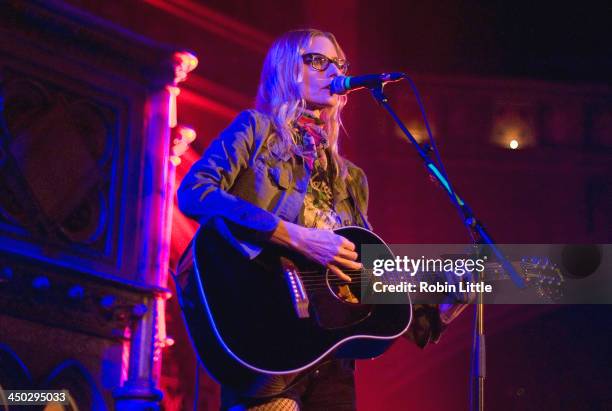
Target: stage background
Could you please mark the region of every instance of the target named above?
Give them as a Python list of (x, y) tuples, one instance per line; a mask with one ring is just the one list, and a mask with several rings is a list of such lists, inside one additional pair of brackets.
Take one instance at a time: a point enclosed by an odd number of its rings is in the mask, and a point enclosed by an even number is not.
[[(433, 3), (301, 0), (293, 2), (224, 0), (200, 2), (185, 0), (104, 1), (72, 0), (68, 3), (157, 41), (186, 47), (199, 57), (199, 66), (182, 86), (178, 101), (179, 123), (193, 127), (198, 136), (178, 168), (177, 183), (214, 137), (242, 110), (252, 106), (264, 53), (275, 37), (288, 29), (311, 26), (334, 32), (350, 60), (352, 74), (403, 70), (413, 76), (420, 90), (450, 177), (499, 243), (545, 243), (612, 242), (612, 88), (608, 85), (612, 68), (610, 6), (586, 2), (577, 5), (442, 1)], [(607, 306), (495, 306), (486, 309), (487, 351), (487, 400), (493, 410), (612, 410), (611, 309)], [(465, 230), (443, 192), (430, 183), (411, 147), (404, 143), (389, 118), (366, 92), (351, 94), (344, 121), (349, 135), (342, 136), (341, 151), (366, 171), (370, 186), (370, 219), (378, 233), (390, 243), (435, 243), (470, 242)], [(466, 410), (472, 313), (467, 311), (447, 330), (439, 344), (420, 349), (403, 339), (381, 358), (356, 364), (359, 410)], [(168, 302), (167, 327), (176, 344), (164, 350), (161, 385), (165, 410), (190, 409), (193, 400), (196, 361), (174, 297)], [(423, 137), (424, 129), (412, 95), (404, 83), (387, 87), (393, 103), (416, 136)], [(174, 212), (171, 261), (175, 263), (197, 226)], [(218, 408), (218, 386), (203, 374), (199, 384), (200, 411)], [(507, 148), (513, 138), (520, 144), (517, 150)]]

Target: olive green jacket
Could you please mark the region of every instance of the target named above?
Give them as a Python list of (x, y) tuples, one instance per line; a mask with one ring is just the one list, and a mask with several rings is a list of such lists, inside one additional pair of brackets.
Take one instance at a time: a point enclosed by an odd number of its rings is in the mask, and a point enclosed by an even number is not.
[[(241, 113), (212, 143), (184, 178), (178, 190), (178, 207), (185, 215), (200, 222), (201, 225), (214, 224), (215, 229), (233, 246), (248, 258), (254, 258), (260, 253), (281, 219), (297, 224), (301, 212), (310, 179), (310, 171), (301, 157), (296, 155), (285, 160), (275, 156), (266, 143), (277, 132), (269, 116), (255, 110), (248, 110)], [(344, 226), (356, 225), (372, 229), (367, 219), (368, 199), (368, 186), (364, 171), (345, 159), (347, 166), (346, 178), (336, 177), (332, 185), (334, 208)], [(422, 347), (430, 341), (438, 339), (442, 330), (437, 308), (419, 304), (415, 308), (412, 326), (406, 335)]]
[[(259, 254), (265, 241), (275, 229), (280, 219), (297, 224), (302, 209), (310, 178), (310, 171), (301, 157), (297, 155), (285, 160), (277, 157), (268, 147), (267, 141), (277, 132), (269, 116), (255, 110), (248, 110), (243, 112), (213, 141), (200, 160), (195, 163), (182, 182), (178, 191), (178, 206), (185, 215), (198, 221), (203, 225), (213, 219), (225, 238), (246, 256), (253, 258)], [(363, 170), (346, 160), (348, 174), (345, 178), (337, 177), (332, 185), (334, 209), (341, 219), (343, 225), (357, 225), (370, 229), (367, 219), (368, 191), (367, 181)]]

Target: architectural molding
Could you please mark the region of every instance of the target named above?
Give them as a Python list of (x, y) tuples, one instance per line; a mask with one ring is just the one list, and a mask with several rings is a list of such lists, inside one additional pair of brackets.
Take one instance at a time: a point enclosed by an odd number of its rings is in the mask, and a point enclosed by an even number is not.
[(247, 48), (258, 52), (264, 54), (274, 38), (273, 37), (261, 31), (203, 5), (189, 0), (144, 0), (145, 3), (171, 14), (207, 31)]

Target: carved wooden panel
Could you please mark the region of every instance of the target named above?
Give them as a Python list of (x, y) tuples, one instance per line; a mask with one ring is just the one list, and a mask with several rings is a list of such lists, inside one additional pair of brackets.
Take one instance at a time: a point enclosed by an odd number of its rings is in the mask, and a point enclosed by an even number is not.
[[(157, 43), (58, 1), (22, 2), (17, 0), (0, 3), (0, 208), (0, 370), (0, 391), (12, 387), (22, 389), (69, 388), (76, 402), (71, 409), (90, 410), (113, 409), (113, 398), (131, 410), (134, 402), (150, 401), (153, 409), (159, 398), (153, 364), (164, 342), (157, 341), (165, 294), (164, 252), (165, 214), (170, 134), (170, 95), (167, 86), (175, 86), (175, 70), (187, 70), (175, 61), (175, 49)], [(143, 380), (149, 391), (141, 391)]]
[(105, 246), (116, 222), (111, 209), (111, 199), (117, 195), (111, 189), (119, 189), (117, 179), (113, 175), (113, 165), (117, 162), (121, 147), (118, 147), (118, 121), (116, 110), (90, 97), (73, 93), (54, 84), (52, 80), (40, 79), (5, 68), (1, 88), (5, 103), (3, 117), (6, 127), (2, 142), (5, 164), (0, 175), (4, 195), (0, 199), (0, 212), (3, 218), (3, 223), (25, 231), (35, 238), (67, 244), (82, 245), (103, 255)]

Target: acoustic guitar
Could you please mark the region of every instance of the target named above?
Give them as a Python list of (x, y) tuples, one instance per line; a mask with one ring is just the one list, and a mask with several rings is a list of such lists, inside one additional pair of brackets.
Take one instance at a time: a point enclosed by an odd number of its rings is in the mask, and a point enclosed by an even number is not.
[[(267, 246), (257, 258), (250, 260), (229, 244), (214, 228), (201, 227), (181, 260), (177, 277), (177, 288), (179, 300), (188, 329), (200, 359), (210, 375), (220, 383), (244, 395), (258, 397), (279, 394), (297, 377), (330, 357), (355, 359), (372, 358), (385, 352), (396, 339), (407, 331), (411, 321), (411, 301), (408, 293), (404, 294), (399, 304), (365, 304), (360, 301), (362, 287), (369, 287), (372, 280), (380, 281), (380, 277), (372, 277), (371, 270), (344, 271), (353, 278), (350, 283), (344, 282), (324, 267), (307, 259), (302, 255), (274, 245)], [(378, 258), (394, 258), (390, 249), (378, 235), (362, 227), (344, 227), (334, 231), (355, 244), (358, 255), (363, 244), (375, 244), (382, 253)], [(520, 271), (536, 277), (532, 267)]]

